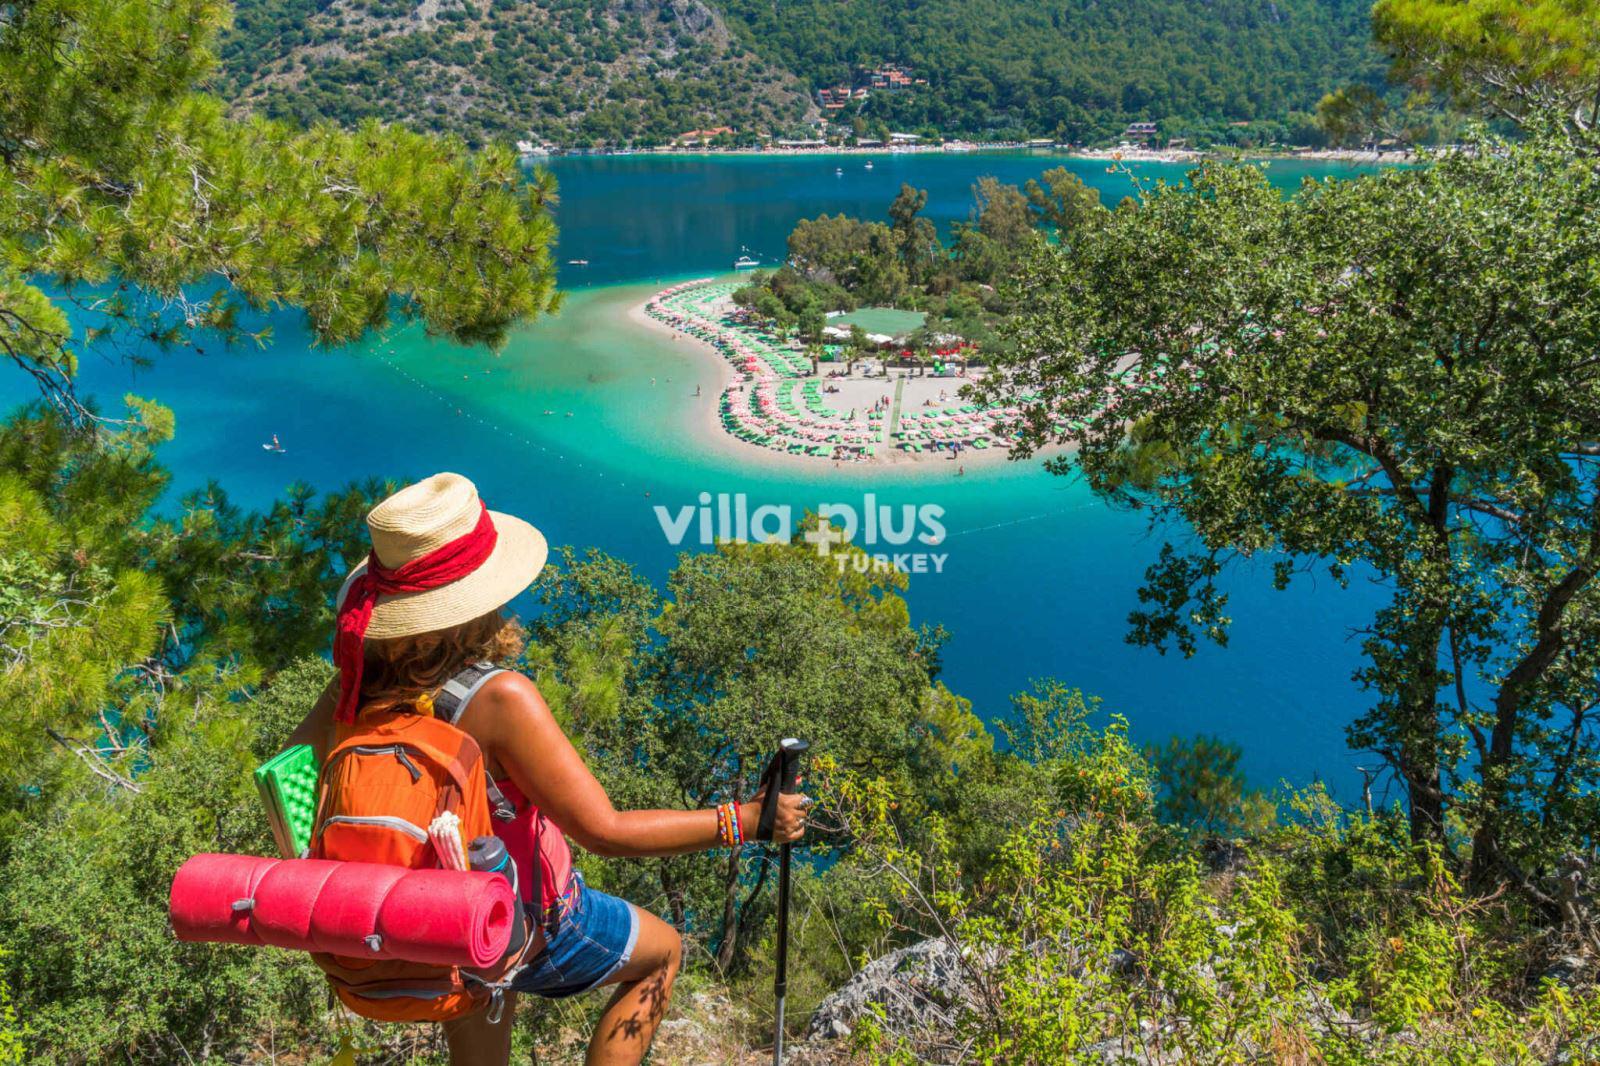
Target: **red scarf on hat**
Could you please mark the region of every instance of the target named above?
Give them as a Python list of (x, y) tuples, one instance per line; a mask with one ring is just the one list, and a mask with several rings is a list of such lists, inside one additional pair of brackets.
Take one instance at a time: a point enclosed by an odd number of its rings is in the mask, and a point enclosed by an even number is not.
[(365, 572), (351, 582), (338, 614), (332, 659), (340, 674), (340, 692), (334, 720), (344, 723), (354, 721), (359, 705), (364, 659), (364, 638), (379, 596), (434, 590), (475, 572), (491, 554), (497, 542), (497, 531), (485, 506), (476, 525), (470, 532), (392, 570), (382, 567), (375, 554), (370, 554)]

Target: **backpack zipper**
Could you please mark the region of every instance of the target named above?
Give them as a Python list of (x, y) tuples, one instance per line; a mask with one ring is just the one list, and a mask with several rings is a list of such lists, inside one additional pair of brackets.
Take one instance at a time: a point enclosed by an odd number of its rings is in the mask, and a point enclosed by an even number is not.
[(406, 754), (407, 745), (398, 744), (376, 746), (372, 745), (358, 745), (349, 750), (357, 754), (366, 755), (372, 755), (393, 754), (399, 762), (403, 764), (409, 772), (414, 784), (420, 780), (421, 772)]
[(395, 816), (378, 815), (370, 816), (344, 815), (332, 815), (325, 820), (319, 830), (319, 835), (325, 832), (328, 827), (335, 824), (374, 826), (398, 831), (420, 842), (426, 842), (430, 839), (426, 831), (408, 820)]

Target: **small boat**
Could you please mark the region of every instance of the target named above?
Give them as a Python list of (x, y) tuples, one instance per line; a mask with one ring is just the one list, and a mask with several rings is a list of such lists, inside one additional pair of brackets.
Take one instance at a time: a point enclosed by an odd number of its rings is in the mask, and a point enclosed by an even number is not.
[(760, 260), (750, 255), (748, 248), (741, 246), (741, 255), (734, 261), (733, 268), (737, 270), (754, 269), (760, 265)]
[(571, 259), (567, 261), (568, 265), (583, 266), (589, 265), (589, 261), (586, 259)]
[(835, 170), (836, 175), (843, 175), (843, 167), (836, 167), (836, 172)]
[(874, 165), (872, 161), (868, 160), (865, 164), (865, 169), (869, 170), (873, 169)]
[(260, 446), (266, 451), (280, 454), (286, 452), (281, 444), (277, 435), (273, 434), (270, 442), (265, 442)]

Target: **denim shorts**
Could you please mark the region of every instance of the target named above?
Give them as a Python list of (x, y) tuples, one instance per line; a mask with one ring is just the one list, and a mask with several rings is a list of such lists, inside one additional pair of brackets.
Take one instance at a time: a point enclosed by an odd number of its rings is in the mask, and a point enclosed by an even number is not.
[(556, 933), (535, 958), (513, 979), (512, 990), (555, 999), (581, 994), (604, 983), (630, 961), (639, 933), (639, 917), (632, 905), (616, 897), (588, 888), (575, 872), (576, 888), (575, 899), (562, 917)]

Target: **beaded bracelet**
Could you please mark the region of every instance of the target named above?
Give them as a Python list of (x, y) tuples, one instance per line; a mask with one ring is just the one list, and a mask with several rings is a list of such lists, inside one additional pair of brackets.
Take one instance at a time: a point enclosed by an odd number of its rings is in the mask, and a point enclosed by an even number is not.
[(742, 828), (740, 824), (740, 804), (735, 800), (717, 806), (718, 836), (719, 842), (726, 846), (735, 847), (743, 843)]

